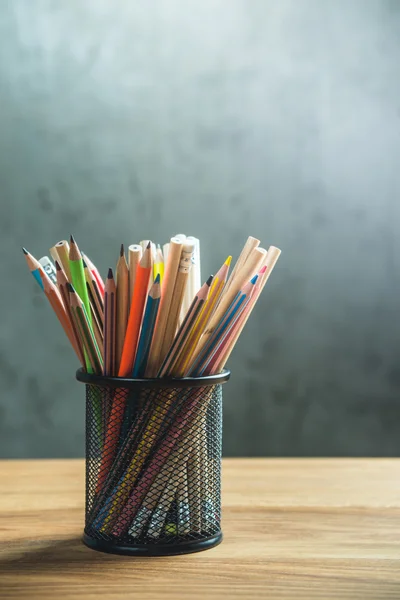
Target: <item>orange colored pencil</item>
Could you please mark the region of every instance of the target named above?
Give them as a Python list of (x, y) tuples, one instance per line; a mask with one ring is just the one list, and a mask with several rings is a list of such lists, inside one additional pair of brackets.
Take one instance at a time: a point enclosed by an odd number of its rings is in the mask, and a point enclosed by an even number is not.
[(150, 241), (137, 268), (136, 279), (132, 299), (126, 332), (118, 374), (119, 377), (130, 377), (132, 372), (135, 358), (137, 345), (147, 294), (148, 286), (152, 271), (151, 244)]

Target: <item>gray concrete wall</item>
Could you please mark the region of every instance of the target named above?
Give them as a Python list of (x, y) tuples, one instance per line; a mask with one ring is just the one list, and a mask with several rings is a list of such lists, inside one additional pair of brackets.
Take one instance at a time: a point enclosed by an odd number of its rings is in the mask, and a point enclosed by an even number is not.
[(129, 244), (148, 237), (160, 242), (180, 231), (202, 238), (204, 276), (215, 271), (229, 253), (237, 254), (249, 233), (283, 249), (282, 258), (229, 364), (234, 376), (225, 389), (225, 453), (231, 455), (398, 455), (400, 451), (400, 238), (399, 234), (400, 140), (400, 2), (367, 0), (153, 0), (146, 2), (99, 0), (16, 0), (0, 3), (0, 165), (2, 316), (0, 336), (0, 456), (7, 457), (82, 456), (84, 449), (84, 389), (73, 380), (76, 362), (48, 306), (26, 270), (20, 246), (25, 245), (39, 258), (53, 243), (71, 233), (102, 270), (115, 263), (121, 241)]

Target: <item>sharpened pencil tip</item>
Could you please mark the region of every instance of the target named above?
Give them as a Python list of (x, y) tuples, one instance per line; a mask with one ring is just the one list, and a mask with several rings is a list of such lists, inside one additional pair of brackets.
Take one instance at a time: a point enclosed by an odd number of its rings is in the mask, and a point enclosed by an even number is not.
[(67, 288), (70, 293), (75, 293), (75, 290), (73, 286), (69, 281), (67, 284)]
[(124, 245), (122, 242), (120, 249), (120, 256), (123, 257), (124, 255)]
[(112, 279), (113, 277), (113, 273), (112, 268), (109, 268), (107, 277), (108, 279)]
[(25, 255), (28, 255), (28, 250), (27, 252), (26, 248), (22, 247), (22, 250)]
[(226, 267), (227, 266), (230, 266), (232, 258), (231, 254), (230, 256), (228, 256), (225, 262)]
[(255, 276), (250, 280), (252, 284), (255, 284), (258, 278), (258, 274), (255, 274), (257, 275), (253, 275)]
[(55, 266), (57, 271), (61, 271), (62, 270), (60, 265), (58, 261), (56, 259), (55, 261)]
[(206, 282), (207, 285), (210, 286), (214, 277), (213, 275), (210, 275)]
[(76, 243), (74, 238), (72, 234), (70, 234), (70, 243), (76, 244), (74, 243)]
[(151, 241), (149, 241), (147, 246), (146, 249), (150, 249), (151, 247)]
[(84, 258), (82, 258), (82, 260), (83, 268), (87, 268), (87, 264)]
[(160, 275), (159, 272), (154, 280), (154, 283), (157, 284), (161, 283), (160, 282)]

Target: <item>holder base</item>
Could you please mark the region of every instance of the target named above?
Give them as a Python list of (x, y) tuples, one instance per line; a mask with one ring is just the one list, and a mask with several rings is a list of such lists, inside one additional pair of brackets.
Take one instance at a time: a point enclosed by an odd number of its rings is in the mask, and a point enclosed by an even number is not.
[(82, 540), (86, 546), (94, 550), (111, 554), (138, 556), (160, 556), (188, 554), (209, 549), (216, 546), (221, 543), (223, 536), (222, 531), (218, 534), (206, 539), (193, 541), (183, 542), (179, 544), (172, 545), (148, 545), (126, 546), (112, 543), (105, 541), (92, 538), (85, 533)]

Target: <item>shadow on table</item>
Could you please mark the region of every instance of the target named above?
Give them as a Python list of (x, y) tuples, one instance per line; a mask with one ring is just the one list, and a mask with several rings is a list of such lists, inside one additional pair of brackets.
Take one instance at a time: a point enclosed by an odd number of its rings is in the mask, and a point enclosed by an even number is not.
[(138, 557), (125, 557), (102, 553), (91, 550), (84, 546), (79, 536), (73, 538), (35, 542), (20, 542), (9, 543), (0, 548), (0, 598), (6, 597), (21, 598), (36, 598), (40, 589), (53, 583), (57, 586), (61, 579), (77, 575), (84, 577), (89, 576), (95, 572), (100, 575), (102, 567), (106, 568), (113, 563), (120, 563), (126, 561), (135, 562), (135, 567), (145, 559)]

